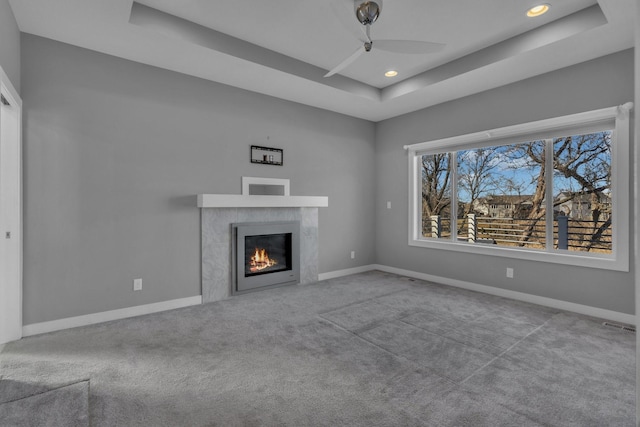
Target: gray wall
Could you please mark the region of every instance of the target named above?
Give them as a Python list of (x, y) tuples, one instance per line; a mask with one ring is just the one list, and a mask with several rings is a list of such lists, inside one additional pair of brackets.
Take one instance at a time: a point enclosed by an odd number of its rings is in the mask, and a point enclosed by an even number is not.
[(20, 32), (8, 0), (0, 0), (0, 65), (11, 81), (17, 91), (20, 91)]
[[(376, 185), (377, 191), (376, 214), (376, 261), (381, 264), (428, 274), (527, 293), (630, 314), (634, 313), (634, 272), (628, 273), (566, 266), (554, 264), (468, 254), (408, 246), (408, 176), (407, 155), (402, 145), (421, 142), (618, 105), (633, 100), (634, 75), (633, 50), (629, 50), (499, 88), (378, 123), (376, 134)], [(515, 279), (506, 279), (505, 274), (506, 266), (515, 268)], [(386, 210), (386, 201), (392, 201), (392, 210)], [(635, 218), (631, 212), (630, 223)]]
[[(240, 176), (290, 178), (292, 195), (329, 195), (330, 208), (320, 210), (320, 273), (375, 263), (633, 314), (633, 274), (415, 248), (407, 246), (407, 161), (403, 145), (620, 104), (631, 100), (633, 83), (633, 52), (628, 51), (375, 124), (80, 49), (34, 36), (22, 34), (22, 94), (24, 101), (25, 232), (24, 325), (200, 294), (199, 212), (193, 195), (200, 193), (240, 193)], [(285, 149), (284, 167), (249, 164), (250, 144), (273, 146)], [(20, 44), (0, 42), (0, 61), (20, 48)], [(132, 279), (143, 277), (143, 292), (132, 292)], [(507, 266), (515, 268), (516, 280), (506, 280), (503, 272)], [(356, 250), (356, 260), (349, 259), (350, 250)], [(392, 201), (392, 210), (386, 210), (386, 201)]]
[[(375, 124), (84, 50), (31, 35), (22, 34), (22, 73), (25, 122), (24, 137), (25, 181), (24, 325), (185, 297), (200, 295), (200, 214), (194, 194), (201, 193), (241, 193), (241, 176), (291, 178), (291, 195), (328, 195), (330, 208), (320, 209), (319, 223), (320, 241), (319, 272), (326, 272), (374, 263), (375, 145)], [(284, 167), (257, 165), (249, 162), (251, 144), (284, 148)], [(143, 277), (143, 292), (132, 292), (132, 279)], [(356, 250), (356, 260), (349, 259), (350, 250)]]

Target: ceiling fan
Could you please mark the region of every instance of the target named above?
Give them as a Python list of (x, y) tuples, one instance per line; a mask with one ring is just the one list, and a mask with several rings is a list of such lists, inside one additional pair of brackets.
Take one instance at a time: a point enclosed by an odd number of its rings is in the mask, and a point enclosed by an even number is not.
[(371, 1), (367, 0), (354, 0), (355, 14), (359, 22), (365, 26), (366, 39), (360, 41), (363, 41), (363, 46), (359, 47), (356, 51), (338, 65), (328, 72), (324, 77), (329, 77), (341, 71), (352, 63), (365, 52), (370, 52), (373, 47), (385, 51), (406, 54), (424, 54), (433, 53), (441, 50), (445, 44), (422, 41), (412, 40), (372, 40), (370, 36), (370, 26), (377, 20), (380, 15), (382, 6), (382, 0)]

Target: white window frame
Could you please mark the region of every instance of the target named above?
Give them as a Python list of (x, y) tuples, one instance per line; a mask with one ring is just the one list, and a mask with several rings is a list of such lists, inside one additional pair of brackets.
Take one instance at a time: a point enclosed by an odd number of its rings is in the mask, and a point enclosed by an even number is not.
[[(629, 182), (630, 130), (630, 110), (634, 107), (631, 102), (624, 105), (506, 127), (404, 146), (408, 153), (409, 193), (408, 244), (413, 246), (468, 253), (604, 269), (629, 272), (630, 241), (629, 236), (629, 202), (631, 198)], [(611, 149), (612, 185), (612, 214), (614, 227), (612, 231), (613, 245), (611, 254), (597, 254), (553, 249), (539, 250), (483, 245), (458, 241), (454, 232), (450, 239), (437, 239), (423, 237), (421, 232), (422, 224), (422, 192), (420, 159), (423, 155), (526, 142), (570, 135), (590, 133), (613, 129)], [(547, 173), (552, 174), (554, 169), (547, 167)]]

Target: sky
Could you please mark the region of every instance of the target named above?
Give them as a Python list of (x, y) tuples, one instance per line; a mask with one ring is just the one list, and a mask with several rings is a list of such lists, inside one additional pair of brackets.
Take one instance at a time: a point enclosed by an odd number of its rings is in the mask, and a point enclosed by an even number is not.
[[(457, 189), (459, 201), (470, 202), (471, 194), (464, 184), (481, 171), (482, 178), (479, 197), (485, 197), (489, 195), (531, 195), (535, 193), (536, 182), (541, 170), (540, 165), (532, 161), (530, 156), (523, 150), (527, 147), (523, 144), (508, 145), (461, 151), (457, 151), (459, 180)], [(560, 161), (566, 163), (568, 158), (577, 157), (583, 160), (588, 154), (593, 157), (591, 162), (605, 168), (610, 168), (611, 162), (611, 154), (610, 149), (596, 155), (592, 153), (603, 147), (603, 141), (610, 140), (612, 132), (592, 133), (585, 138), (571, 137), (570, 142), (560, 156)], [(582, 186), (574, 178), (565, 178), (561, 173), (554, 173), (553, 187), (555, 196), (562, 191), (580, 191)], [(544, 146), (544, 141), (535, 141), (533, 153), (540, 153)], [(554, 151), (558, 152), (565, 138), (556, 138), (554, 142)], [(587, 169), (583, 166), (578, 168), (578, 172), (582, 175), (586, 175)], [(484, 169), (473, 166), (484, 161)], [(600, 181), (598, 186), (606, 186), (605, 181)]]

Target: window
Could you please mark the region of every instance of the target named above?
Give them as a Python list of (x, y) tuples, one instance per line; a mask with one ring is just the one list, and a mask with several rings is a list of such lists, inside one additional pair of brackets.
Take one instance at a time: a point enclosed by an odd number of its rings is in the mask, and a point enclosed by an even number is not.
[(568, 264), (628, 271), (629, 258), (629, 111), (633, 104), (621, 106), (451, 138), (407, 146), (409, 152), (410, 192), (409, 245)]

